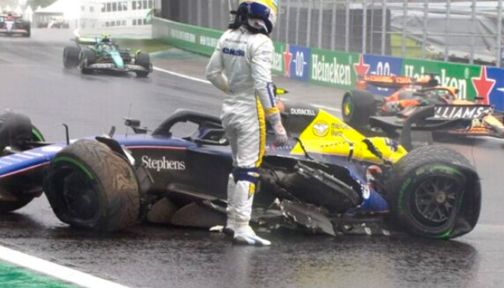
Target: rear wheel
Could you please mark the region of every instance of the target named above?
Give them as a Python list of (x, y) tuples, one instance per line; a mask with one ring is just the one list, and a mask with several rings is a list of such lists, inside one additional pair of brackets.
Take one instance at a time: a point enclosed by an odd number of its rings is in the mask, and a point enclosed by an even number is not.
[(96, 59), (96, 53), (93, 51), (89, 49), (82, 49), (80, 55), (80, 62), (79, 67), (81, 71), (82, 74), (91, 74), (93, 70), (88, 68), (91, 65), (95, 63)]
[[(463, 219), (465, 211), (461, 208), (464, 198), (471, 199), (474, 195), (479, 193), (479, 181), (475, 185), (472, 176), (473, 168), (466, 158), (457, 152), (441, 146), (426, 146), (414, 150), (401, 159), (392, 169), (391, 176), (387, 183), (387, 195), (394, 217), (393, 221), (401, 227), (405, 228), (410, 233), (424, 237), (433, 238), (450, 238), (462, 235), (472, 230), (479, 215), (479, 204), (470, 208), (464, 207), (472, 214), (468, 217), (474, 220)], [(464, 223), (463, 231), (455, 226), (460, 223)]]
[(121, 230), (131, 225), (138, 219), (140, 207), (139, 185), (134, 170), (126, 160), (114, 152), (102, 143), (90, 140), (79, 140), (58, 153), (53, 160), (44, 180), (44, 190), (57, 217), (63, 222), (75, 227), (103, 231), (112, 231)]
[(31, 23), (29, 22), (25, 22), (25, 28), (27, 32), (26, 34), (23, 34), (23, 36), (28, 38), (31, 37)]
[(80, 62), (79, 55), (80, 57), (81, 49), (77, 47), (68, 46), (64, 48), (63, 57), (63, 63), (65, 68), (68, 69), (74, 68), (78, 66)]
[[(25, 206), (33, 200), (37, 195), (27, 195), (22, 191), (28, 189), (27, 187), (22, 185), (23, 183), (20, 185), (5, 187), (0, 187), (0, 194), (5, 193), (8, 195), (13, 195), (12, 199), (8, 199), (11, 201), (0, 201), (0, 214), (11, 212), (19, 209)], [(32, 128), (31, 139), (25, 139), (34, 142), (44, 142), (45, 140), (41, 132), (34, 126)], [(25, 140), (21, 141), (16, 141), (12, 144), (13, 148), (21, 151), (25, 150), (29, 148)], [(13, 137), (14, 140), (17, 137)]]
[(152, 65), (150, 61), (150, 57), (149, 54), (140, 52), (135, 56), (135, 64), (140, 66), (147, 70), (145, 71), (137, 71), (136, 73), (138, 77), (147, 77), (150, 72), (152, 68)]
[(369, 125), (369, 117), (376, 115), (376, 101), (372, 93), (364, 90), (353, 90), (345, 93), (342, 104), (342, 112), (344, 121), (354, 127), (361, 127)]

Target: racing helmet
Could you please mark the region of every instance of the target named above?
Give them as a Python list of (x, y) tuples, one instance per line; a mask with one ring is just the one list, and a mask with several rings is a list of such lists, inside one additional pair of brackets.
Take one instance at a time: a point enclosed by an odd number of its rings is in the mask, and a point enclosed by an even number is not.
[(271, 34), (276, 24), (277, 19), (278, 7), (278, 0), (257, 0), (253, 1), (247, 0), (239, 0), (239, 11), (245, 11), (249, 19), (258, 19), (263, 20), (266, 26), (267, 33)]
[(102, 34), (102, 40), (100, 40), (104, 43), (109, 43), (111, 42), (110, 35), (111, 34), (105, 33)]

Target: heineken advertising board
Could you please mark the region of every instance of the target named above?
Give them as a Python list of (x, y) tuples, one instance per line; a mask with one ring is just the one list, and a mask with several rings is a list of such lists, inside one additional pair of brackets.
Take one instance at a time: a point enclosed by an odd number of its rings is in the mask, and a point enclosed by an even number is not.
[[(286, 43), (274, 42), (275, 51), (273, 57), (272, 72), (292, 79), (336, 87), (342, 89), (352, 89), (355, 85), (358, 75), (372, 74), (381, 75), (394, 75), (416, 77), (432, 74), (444, 86), (453, 86), (460, 90), (459, 95), (460, 99), (475, 100), (477, 96), (481, 97), (483, 103), (495, 105), (496, 110), (504, 111), (504, 69), (492, 67), (428, 60), (400, 58), (395, 57), (331, 51), (299, 46)], [(157, 18), (154, 18), (154, 37), (164, 39), (171, 45), (186, 50), (209, 56), (213, 53), (218, 40), (224, 31), (208, 29)], [(370, 91), (377, 94), (389, 95), (391, 91), (374, 87), (369, 87)]]

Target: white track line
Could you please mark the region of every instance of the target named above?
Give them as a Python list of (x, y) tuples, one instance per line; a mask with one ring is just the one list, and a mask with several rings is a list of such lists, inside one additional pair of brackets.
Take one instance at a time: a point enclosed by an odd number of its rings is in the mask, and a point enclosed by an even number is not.
[(156, 67), (152, 68), (157, 71), (172, 75), (183, 78), (198, 82), (208, 84), (212, 84), (207, 80), (202, 79), (194, 77), (178, 73), (164, 69)]
[[(207, 80), (206, 80), (182, 74), (164, 69), (157, 67), (152, 68), (157, 71), (172, 75), (179, 77), (206, 84), (212, 84)], [(322, 105), (312, 104), (313, 106), (324, 109), (329, 110), (335, 111), (337, 112), (341, 112), (341, 110), (339, 109), (326, 106)]]
[(83, 287), (90, 288), (100, 287), (101, 288), (128, 288), (125, 286), (84, 273), (67, 267), (34, 257), (8, 248), (0, 246), (0, 260), (2, 260), (40, 273), (62, 280), (66, 282), (78, 285)]

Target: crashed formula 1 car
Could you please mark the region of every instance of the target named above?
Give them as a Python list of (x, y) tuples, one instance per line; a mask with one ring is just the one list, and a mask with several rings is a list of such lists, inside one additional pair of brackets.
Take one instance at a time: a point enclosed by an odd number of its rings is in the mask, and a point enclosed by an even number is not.
[(21, 35), (24, 37), (31, 37), (31, 24), (29, 21), (25, 21), (21, 15), (17, 15), (12, 13), (4, 13), (0, 15), (0, 33), (9, 36), (17, 34)]
[[(467, 159), (455, 151), (439, 146), (428, 146), (408, 152), (399, 144), (387, 138), (366, 138), (339, 119), (320, 108), (289, 103), (284, 105), (283, 121), (291, 139), (289, 147), (274, 147), (267, 136), (267, 151), (260, 173), (260, 180), (253, 213), (253, 223), (272, 229), (281, 227), (330, 235), (347, 234), (388, 234), (392, 231), (406, 231), (422, 237), (449, 239), (470, 232), (476, 225), (480, 211), (481, 195), (479, 177)], [(231, 151), (219, 118), (187, 110), (178, 110), (153, 131), (141, 127), (138, 120), (126, 119), (126, 125), (136, 131), (134, 135), (114, 136), (113, 129), (108, 137), (98, 137), (52, 144), (46, 143), (27, 117), (15, 114), (4, 115), (0, 133), (3, 155), (0, 160), (0, 212), (7, 212), (16, 210), (44, 191), (55, 213), (60, 220), (73, 226), (90, 229), (111, 231), (123, 229), (141, 219), (174, 225), (207, 228), (225, 223), (225, 204), (228, 176), (232, 169)], [(190, 136), (180, 138), (173, 136), (173, 129), (178, 123), (194, 123), (199, 128)]]
[(138, 51), (133, 55), (126, 49), (120, 49), (118, 45), (110, 40), (107, 36), (94, 38), (90, 37), (77, 37), (75, 41), (77, 45), (65, 47), (63, 53), (63, 61), (65, 69), (70, 69), (78, 67), (82, 74), (90, 74), (96, 71), (122, 73), (133, 72), (139, 77), (146, 77), (153, 71), (153, 67), (151, 63), (149, 54)]
[[(395, 132), (403, 126), (403, 122), (415, 111), (426, 106), (434, 106), (434, 114), (425, 116), (418, 126), (414, 125), (412, 129), (423, 130), (435, 130), (437, 135), (446, 134), (468, 136), (488, 136), (500, 138), (504, 138), (504, 114), (495, 111), (491, 105), (484, 105), (464, 100), (457, 99), (458, 88), (438, 86), (438, 82), (432, 75), (417, 79), (409, 77), (366, 75), (359, 83), (358, 87), (363, 88), (368, 84), (382, 88), (392, 88), (397, 90), (389, 96), (374, 95), (367, 90), (359, 89), (345, 92), (342, 104), (342, 112), (344, 121), (354, 127), (364, 128), (369, 127), (382, 129), (392, 138)], [(460, 125), (453, 125), (457, 120)]]

